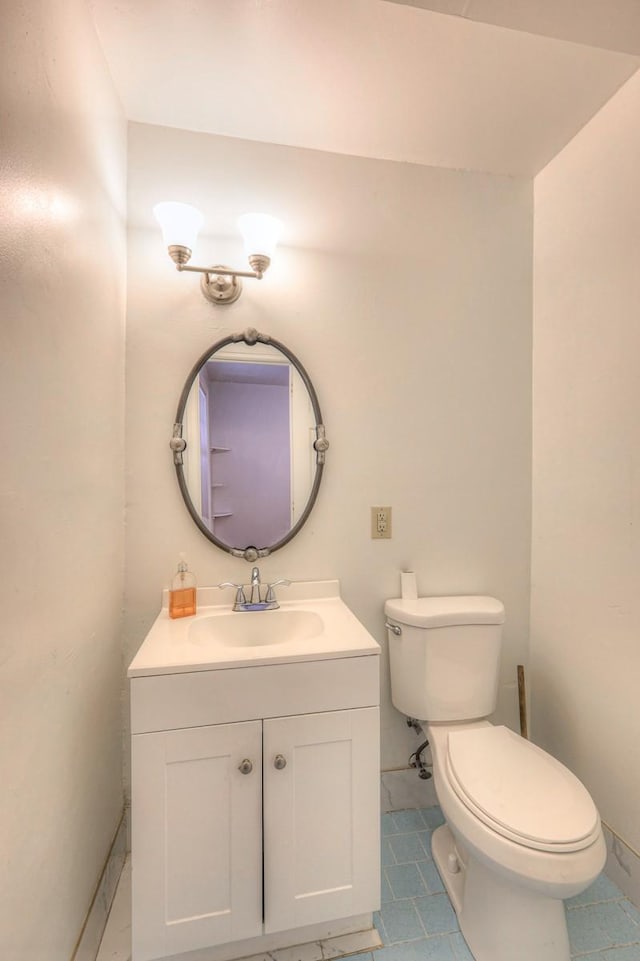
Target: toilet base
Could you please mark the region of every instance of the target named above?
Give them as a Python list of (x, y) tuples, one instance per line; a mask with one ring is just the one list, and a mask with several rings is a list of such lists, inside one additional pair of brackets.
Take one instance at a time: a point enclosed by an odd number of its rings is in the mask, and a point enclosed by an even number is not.
[(461, 930), (476, 961), (515, 961), (570, 961), (570, 950), (563, 901), (545, 897), (490, 870), (472, 854), (465, 855), (464, 864), (458, 854), (453, 836), (447, 824), (435, 830), (432, 837), (432, 855), (458, 918)]

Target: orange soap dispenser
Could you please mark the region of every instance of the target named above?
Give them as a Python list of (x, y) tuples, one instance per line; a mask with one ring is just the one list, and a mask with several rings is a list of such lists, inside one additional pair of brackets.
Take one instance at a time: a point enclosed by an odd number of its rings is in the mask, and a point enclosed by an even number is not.
[(196, 577), (188, 568), (184, 554), (180, 554), (177, 571), (172, 580), (169, 596), (169, 616), (173, 619), (196, 615)]

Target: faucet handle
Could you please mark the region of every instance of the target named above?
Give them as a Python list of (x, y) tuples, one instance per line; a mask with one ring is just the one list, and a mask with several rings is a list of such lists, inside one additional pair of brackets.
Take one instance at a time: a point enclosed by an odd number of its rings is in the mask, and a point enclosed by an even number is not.
[(284, 585), (288, 586), (292, 583), (289, 579), (283, 578), (277, 580), (274, 582), (267, 585), (267, 591), (265, 599), (265, 603), (272, 603), (276, 600), (274, 588), (280, 585)]
[(236, 590), (235, 605), (246, 604), (246, 599), (243, 585), (232, 582), (223, 582), (216, 585), (220, 589), (231, 587)]

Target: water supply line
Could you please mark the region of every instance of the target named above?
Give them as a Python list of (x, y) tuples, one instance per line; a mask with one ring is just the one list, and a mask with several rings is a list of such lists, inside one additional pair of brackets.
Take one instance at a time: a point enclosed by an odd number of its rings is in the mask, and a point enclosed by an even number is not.
[[(410, 767), (417, 769), (420, 778), (425, 780), (432, 778), (432, 772), (428, 770), (428, 766), (423, 757), (423, 753), (429, 745), (428, 739), (425, 739), (414, 752), (410, 755), (409, 762)], [(411, 727), (418, 735), (425, 735), (420, 723), (416, 718), (406, 718), (407, 726)]]

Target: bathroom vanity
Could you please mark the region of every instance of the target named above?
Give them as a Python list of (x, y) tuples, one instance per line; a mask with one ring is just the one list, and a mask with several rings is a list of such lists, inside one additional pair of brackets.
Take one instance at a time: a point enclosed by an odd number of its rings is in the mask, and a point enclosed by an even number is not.
[(131, 665), (133, 930), (132, 961), (147, 961), (211, 947), (205, 958), (220, 961), (371, 928), (371, 912), (379, 907), (379, 647), (341, 600), (337, 581), (291, 584), (278, 611), (231, 612), (231, 592), (220, 606), (220, 590), (199, 590), (197, 616), (171, 621), (164, 607)]

